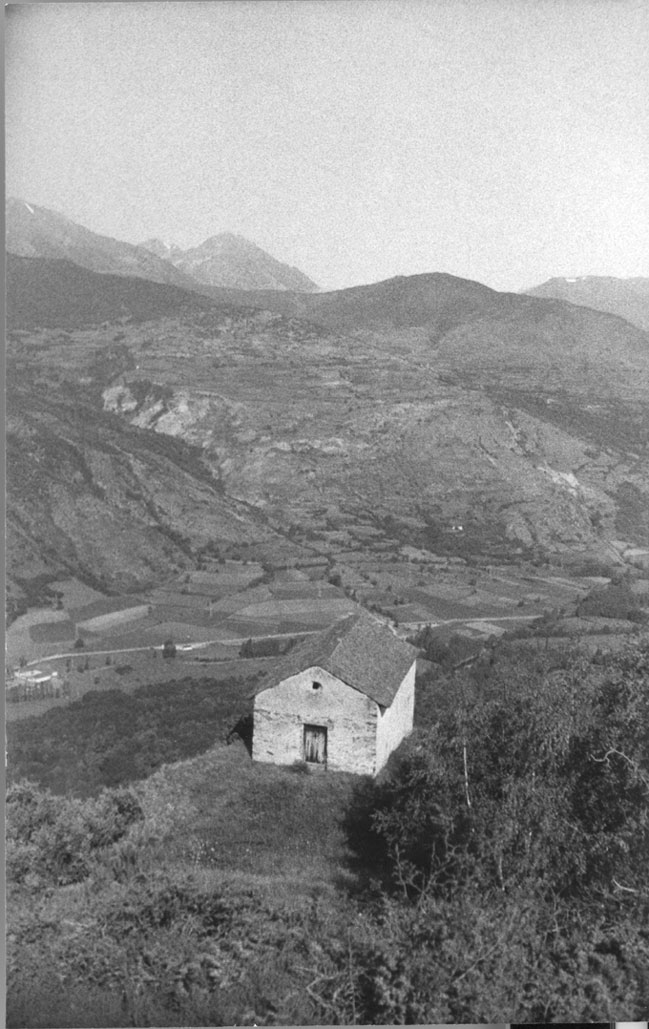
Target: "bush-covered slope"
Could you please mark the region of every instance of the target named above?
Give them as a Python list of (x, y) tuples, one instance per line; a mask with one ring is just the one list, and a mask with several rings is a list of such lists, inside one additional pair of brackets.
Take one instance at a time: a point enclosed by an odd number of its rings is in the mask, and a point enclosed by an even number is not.
[(190, 761), (161, 768), (147, 781), (84, 800), (56, 798), (23, 781), (11, 786), (8, 807), (8, 1025), (13, 1026), (289, 1024), (409, 1024), (633, 1020), (643, 1017), (649, 1001), (649, 862), (649, 716), (647, 643), (638, 642), (621, 654), (590, 657), (498, 651), (492, 661), (423, 688), (430, 693), (422, 726), (377, 782), (251, 764), (244, 746), (217, 746)]
[(248, 705), (246, 694), (250, 689), (237, 680), (188, 679), (182, 681), (151, 685), (128, 694), (116, 689), (86, 693), (83, 699), (65, 708), (54, 709), (41, 716), (14, 723), (7, 727), (8, 747), (11, 754), (9, 776), (11, 781), (27, 778), (58, 793), (87, 797), (97, 794), (103, 788), (127, 784), (148, 777), (159, 765), (191, 757), (208, 749), (216, 739), (223, 740), (237, 721), (237, 711), (245, 711)]

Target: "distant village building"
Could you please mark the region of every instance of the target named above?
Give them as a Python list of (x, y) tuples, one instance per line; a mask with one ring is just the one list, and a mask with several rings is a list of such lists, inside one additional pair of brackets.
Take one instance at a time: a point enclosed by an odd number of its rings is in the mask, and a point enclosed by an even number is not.
[(300, 645), (288, 655), (279, 675), (266, 681), (254, 694), (252, 757), (255, 761), (286, 765), (304, 761), (310, 766), (360, 774), (376, 775), (402, 740), (412, 731), (415, 693), (416, 649), (398, 638), (386, 623), (363, 612), (348, 617), (330, 629)]
[(6, 682), (6, 699), (11, 701), (34, 700), (61, 696), (64, 688), (64, 684), (61, 679), (58, 672), (44, 672), (38, 669), (24, 669), (14, 673)]

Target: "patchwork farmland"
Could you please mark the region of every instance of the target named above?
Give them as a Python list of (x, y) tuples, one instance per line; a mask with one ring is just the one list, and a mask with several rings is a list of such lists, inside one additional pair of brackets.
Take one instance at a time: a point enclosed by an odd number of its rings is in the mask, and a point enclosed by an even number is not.
[[(391, 620), (400, 635), (411, 638), (430, 625), (442, 645), (454, 636), (478, 646), (517, 628), (522, 630), (544, 617), (553, 621), (557, 634), (583, 637), (615, 631), (606, 619), (574, 619), (578, 606), (591, 591), (610, 581), (606, 578), (575, 574), (565, 569), (548, 569), (543, 575), (535, 567), (474, 565), (456, 557), (441, 558), (428, 550), (383, 550), (374, 546), (370, 551), (344, 551), (344, 559), (311, 555), (298, 565), (286, 566), (283, 553), (270, 560), (264, 549), (245, 548), (246, 558), (232, 559), (202, 557), (194, 570), (187, 570), (155, 588), (134, 594), (108, 597), (72, 578), (51, 584), (52, 606), (29, 611), (10, 626), (7, 633), (7, 658), (9, 678), (22, 667), (59, 672), (66, 684), (65, 697), (36, 698), (38, 705), (60, 705), (92, 689), (126, 688), (174, 679), (189, 674), (216, 680), (226, 665), (232, 674), (251, 675), (251, 657), (268, 662), (302, 636), (326, 628), (361, 605)], [(172, 662), (161, 659), (161, 651), (168, 640), (176, 646), (176, 658)], [(30, 704), (12, 704), (11, 718), (20, 717), (18, 710)]]

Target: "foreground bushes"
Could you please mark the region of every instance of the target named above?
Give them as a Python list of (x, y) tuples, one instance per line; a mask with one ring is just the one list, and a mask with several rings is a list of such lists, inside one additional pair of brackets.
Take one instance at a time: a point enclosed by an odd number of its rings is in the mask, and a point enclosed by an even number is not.
[(96, 800), (84, 802), (56, 797), (24, 780), (8, 789), (6, 816), (7, 825), (6, 842), (7, 875), (10, 880), (37, 888), (46, 885), (66, 885), (82, 881), (90, 875), (94, 863), (127, 834), (131, 826), (143, 820), (143, 812), (134, 794), (127, 789), (102, 793)]
[[(591, 660), (572, 656), (549, 673), (537, 654), (524, 670), (519, 653), (446, 682), (448, 704), (436, 722), (416, 733), (382, 782), (360, 782), (346, 816), (351, 854), (345, 882), (323, 894), (318, 884), (294, 897), (259, 884), (260, 877), (197, 862), (191, 868), (170, 857), (166, 840), (155, 838), (133, 791), (108, 789), (92, 800), (57, 798), (23, 782), (9, 793), (9, 1025), (38, 1025), (409, 1024), (636, 1020), (649, 1011), (649, 650), (638, 643), (624, 653)], [(247, 810), (232, 812), (236, 829), (264, 817), (264, 794), (237, 799)], [(287, 805), (295, 802), (301, 780), (285, 772)], [(333, 795), (309, 791), (317, 821), (319, 798)]]
[(388, 846), (396, 876), (408, 895), (434, 881), (456, 887), (470, 881), (484, 889), (508, 890), (531, 884), (557, 897), (574, 898), (610, 890), (616, 880), (635, 890), (646, 878), (646, 860), (649, 853), (649, 695), (649, 658), (634, 652), (599, 669), (580, 661), (546, 679), (541, 691), (536, 682), (519, 681), (517, 693), (503, 688), (503, 680), (483, 683), (480, 696), (466, 692), (432, 729), (421, 732), (376, 797), (375, 827)]
[[(63, 919), (53, 920), (51, 907), (40, 907), (9, 947), (9, 1026), (95, 1025), (374, 1024), (489, 1023), (510, 1014), (524, 1021), (593, 1021), (614, 1017), (639, 1019), (649, 998), (649, 942), (646, 929), (649, 907), (622, 898), (597, 914), (566, 910), (526, 893), (485, 895), (471, 888), (448, 898), (425, 894), (413, 905), (393, 897), (336, 904), (303, 901), (297, 908), (271, 904), (252, 890), (213, 884), (183, 872), (152, 868), (120, 885), (106, 883), (94, 897), (67, 906)], [(58, 997), (60, 1010), (58, 1022), (51, 1007)]]

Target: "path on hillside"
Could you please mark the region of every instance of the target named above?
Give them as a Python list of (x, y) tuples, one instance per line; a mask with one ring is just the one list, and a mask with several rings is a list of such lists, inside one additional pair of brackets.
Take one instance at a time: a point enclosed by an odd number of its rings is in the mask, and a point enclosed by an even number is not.
[[(164, 645), (157, 644), (126, 648), (118, 648), (99, 650), (90, 650), (84, 647), (70, 652), (62, 652), (39, 657), (26, 663), (25, 669), (45, 662), (60, 659), (89, 657), (152, 651), (161, 651)], [(200, 641), (188, 644), (176, 644), (176, 651), (180, 653), (187, 653), (213, 645), (234, 646), (240, 646), (252, 638), (253, 642), (262, 640), (296, 638), (312, 635), (322, 630), (310, 630), (300, 632), (276, 634), (264, 636), (258, 636)]]
[(512, 615), (508, 616), (500, 615), (472, 617), (465, 617), (446, 619), (431, 619), (419, 621), (408, 621), (406, 624), (410, 627), (418, 626), (421, 628), (428, 626), (435, 628), (442, 626), (454, 624), (497, 623), (505, 621), (535, 621), (542, 617), (541, 613), (531, 615)]

